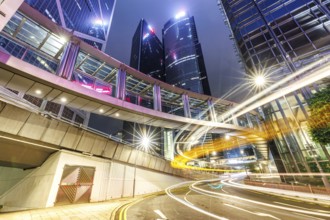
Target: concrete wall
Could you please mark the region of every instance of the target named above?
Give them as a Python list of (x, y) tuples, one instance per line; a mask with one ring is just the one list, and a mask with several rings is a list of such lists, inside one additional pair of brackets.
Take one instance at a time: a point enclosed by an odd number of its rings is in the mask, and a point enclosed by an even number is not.
[[(79, 155), (76, 153), (61, 151), (54, 154), (39, 168), (31, 170), (28, 174), (22, 175), (25, 171), (17, 171), (7, 178), (4, 175), (0, 180), (4, 183), (16, 178), (16, 184), (9, 189), (0, 196), (0, 205), (4, 205), (0, 212), (36, 208), (51, 207), (55, 205), (57, 193), (65, 165), (78, 166), (87, 166), (95, 168), (94, 180), (91, 194), (90, 201), (95, 202), (109, 200), (113, 198), (129, 197), (133, 196), (133, 192), (138, 195), (156, 192), (160, 191), (171, 185), (184, 181), (184, 179), (155, 171), (148, 170), (123, 163), (113, 162), (108, 159)], [(135, 182), (135, 190), (134, 187), (134, 180)]]
[(132, 165), (136, 163), (138, 166), (170, 174), (180, 175), (181, 170), (176, 170), (171, 167), (168, 161), (134, 149), (107, 138), (83, 129), (79, 127), (75, 127), (64, 122), (44, 117), (42, 115), (36, 114), (9, 104), (1, 103), (5, 105), (0, 111), (0, 131), (20, 137), (27, 138), (35, 142), (46, 146), (48, 145), (54, 148), (73, 150), (78, 152), (82, 152), (105, 158), (111, 159), (115, 161), (131, 164)]
[(0, 196), (2, 195), (11, 188), (15, 185), (21, 180), (33, 171), (31, 170), (24, 170), (15, 168), (5, 167), (0, 167)]
[(14, 178), (17, 180), (15, 185), (14, 185), (0, 196), (0, 203), (3, 207), (0, 211), (8, 211), (28, 209), (35, 208), (39, 208), (46, 207), (46, 205), (54, 178), (57, 167), (59, 157), (56, 155), (52, 155), (42, 166), (29, 171), (30, 173), (26, 175), (22, 175), (21, 172), (17, 171), (11, 175), (7, 176), (2, 176), (3, 181), (7, 181)]

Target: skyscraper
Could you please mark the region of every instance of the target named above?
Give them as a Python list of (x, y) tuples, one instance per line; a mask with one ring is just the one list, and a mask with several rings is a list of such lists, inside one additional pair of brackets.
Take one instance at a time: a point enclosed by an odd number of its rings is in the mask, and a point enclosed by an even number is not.
[(67, 29), (72, 30), (74, 34), (93, 46), (103, 51), (105, 50), (106, 45), (108, 38), (115, 6), (116, 0), (104, 0), (100, 1), (88, 0), (83, 1), (71, 0), (70, 1), (64, 0), (25, 0), (25, 2), (42, 13), (54, 22), (62, 26)]
[(141, 19), (132, 40), (132, 48), (131, 53), (130, 66), (152, 77), (160, 80), (165, 81), (163, 61), (163, 47), (161, 42), (156, 35), (153, 28), (143, 19)]
[(181, 12), (171, 19), (164, 25), (163, 32), (164, 57), (165, 65), (166, 82), (184, 89), (208, 95), (210, 95), (210, 90), (203, 56), (201, 46), (198, 39), (195, 23), (193, 16), (189, 17), (185, 12)]
[[(266, 73), (272, 77), (281, 77), (294, 72), (330, 53), (330, 20), (329, 1), (305, 0), (284, 0), (280, 1), (242, 0), (237, 1), (229, 0), (219, 0), (218, 2), (225, 15), (225, 19), (231, 29), (233, 38), (239, 51), (247, 73), (253, 75)], [(326, 83), (321, 81), (279, 98), (257, 109), (262, 113), (263, 119), (267, 121), (267, 130), (277, 133), (274, 139), (269, 143), (270, 149), (279, 172), (296, 172), (300, 173), (309, 172), (329, 172), (330, 154), (327, 148), (311, 140), (308, 125), (308, 100), (312, 94), (322, 89)], [(330, 187), (327, 177), (313, 180), (302, 179), (298, 180), (319, 185), (322, 181), (325, 186)], [(295, 182), (299, 177), (292, 177)]]
[[(143, 19), (141, 19), (132, 40), (132, 45), (130, 62), (130, 66), (138, 70), (143, 73), (152, 77), (160, 80), (165, 81), (164, 69), (163, 62), (163, 47), (161, 42), (156, 35), (153, 28)], [(152, 143), (151, 150), (155, 152), (160, 155), (162, 154), (160, 139), (161, 141), (161, 129), (150, 126), (124, 121), (123, 126), (123, 140), (127, 141), (134, 144), (139, 144), (140, 140), (144, 136), (152, 137)], [(137, 100), (138, 104), (147, 107), (153, 106), (150, 101), (141, 99), (138, 96)], [(133, 98), (135, 97), (130, 97), (127, 93), (127, 98)]]
[(330, 29), (330, 25), (329, 20), (330, 16), (329, 9), (329, 1), (320, 2), (315, 0), (297, 0), (291, 1), (285, 0), (281, 1), (241, 0), (237, 1), (227, 0), (221, 0), (219, 3), (225, 14), (240, 53), (242, 60), (245, 64), (246, 70), (253, 74), (258, 71), (276, 70), (277, 74), (285, 74), (293, 71), (311, 60), (307, 58), (317, 54), (321, 54), (326, 51), (330, 43), (329, 33)]

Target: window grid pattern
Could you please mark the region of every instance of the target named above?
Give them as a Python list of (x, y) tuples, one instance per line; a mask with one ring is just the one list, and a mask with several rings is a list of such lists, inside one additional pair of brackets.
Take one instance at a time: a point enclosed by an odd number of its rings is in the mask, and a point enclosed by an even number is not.
[[(236, 1), (230, 0), (222, 0), (222, 2), (242, 56), (246, 63), (248, 69), (252, 71), (283, 66), (285, 59), (289, 59), (296, 61), (315, 54), (327, 48), (329, 49), (330, 41), (329, 33), (330, 29), (329, 15), (323, 13), (319, 6), (313, 1), (309, 0), (283, 0), (279, 1), (265, 0), (259, 0), (255, 1), (249, 0), (240, 0)], [(280, 43), (280, 46), (285, 50), (286, 57), (282, 56), (276, 43), (267, 27), (274, 31), (275, 36)], [(329, 0), (322, 2), (322, 6), (329, 8), (330, 4)]]

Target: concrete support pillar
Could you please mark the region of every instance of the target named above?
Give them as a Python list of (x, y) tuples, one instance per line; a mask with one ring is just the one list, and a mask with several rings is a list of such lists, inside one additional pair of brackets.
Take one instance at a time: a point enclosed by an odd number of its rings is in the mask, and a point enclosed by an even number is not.
[(86, 112), (86, 116), (84, 120), (83, 125), (84, 127), (88, 127), (90, 117), (91, 113), (90, 112)]
[(62, 118), (63, 113), (65, 105), (61, 105), (60, 108), (60, 109), (57, 116), (58, 118)]
[(59, 66), (57, 70), (57, 75), (61, 77), (66, 79), (71, 80), (76, 60), (78, 55), (79, 49), (79, 42), (69, 41), (66, 46), (60, 62)]
[(44, 99), (41, 104), (40, 109), (40, 111), (44, 111), (46, 107), (48, 101)]
[(208, 100), (207, 102), (208, 106), (208, 110), (210, 118), (211, 121), (216, 122), (217, 122), (217, 116), (214, 108), (214, 104), (212, 100)]
[(126, 72), (124, 71), (125, 70), (119, 69), (117, 74), (116, 85), (116, 98), (123, 100), (125, 99), (126, 95)]
[(153, 104), (154, 110), (158, 111), (162, 111), (161, 93), (161, 91), (160, 86), (155, 84), (153, 87)]
[(189, 96), (187, 94), (183, 94), (182, 97), (183, 106), (184, 114), (185, 117), (191, 118), (191, 114), (189, 100)]

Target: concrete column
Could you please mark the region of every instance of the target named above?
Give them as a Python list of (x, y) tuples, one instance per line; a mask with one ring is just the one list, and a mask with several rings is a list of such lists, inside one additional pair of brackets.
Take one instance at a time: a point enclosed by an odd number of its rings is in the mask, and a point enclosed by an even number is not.
[(78, 55), (79, 49), (79, 42), (69, 41), (66, 46), (60, 62), (59, 66), (57, 70), (57, 75), (61, 77), (66, 79), (71, 80), (76, 60)]
[(184, 116), (190, 118), (191, 118), (191, 114), (189, 100), (189, 96), (187, 94), (183, 94), (182, 97), (183, 106), (184, 112)]
[(40, 107), (40, 111), (44, 111), (46, 107), (48, 101), (47, 100), (43, 100)]
[(84, 127), (88, 127), (90, 117), (91, 113), (90, 112), (86, 112), (86, 116), (84, 120), (83, 125)]
[(153, 87), (153, 102), (154, 110), (158, 111), (162, 111), (161, 93), (161, 91), (160, 86), (155, 84)]
[(213, 104), (212, 100), (208, 100), (207, 102), (208, 106), (208, 110), (210, 118), (211, 121), (216, 122), (217, 122), (217, 118), (216, 113), (214, 107), (214, 102)]
[(24, 0), (0, 0), (0, 30), (1, 32), (8, 22), (20, 7)]
[(126, 95), (126, 72), (124, 71), (125, 70), (119, 69), (117, 74), (116, 85), (116, 98), (123, 100), (125, 99)]
[(60, 109), (58, 113), (57, 118), (62, 118), (62, 116), (64, 109), (65, 105), (61, 105)]

